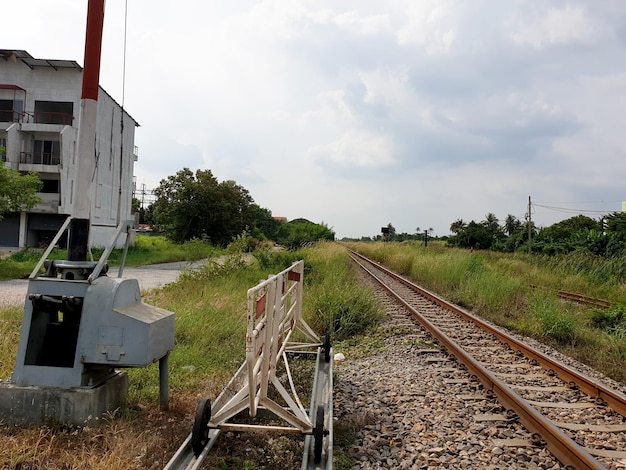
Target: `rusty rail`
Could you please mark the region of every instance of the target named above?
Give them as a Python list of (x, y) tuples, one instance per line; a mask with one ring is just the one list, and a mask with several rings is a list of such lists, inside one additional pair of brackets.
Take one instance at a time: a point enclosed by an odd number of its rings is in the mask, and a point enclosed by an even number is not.
[(481, 382), (486, 388), (495, 392), (501, 403), (516, 412), (527, 429), (540, 435), (545, 441), (548, 448), (562, 463), (577, 469), (601, 469), (605, 468), (584, 449), (570, 438), (531, 405), (472, 357), (382, 281), (357, 258), (374, 264), (376, 268), (442, 307), (452, 311), (483, 329), (496, 336), (500, 341), (521, 352), (527, 357), (536, 361), (542, 366), (555, 372), (563, 381), (575, 383), (583, 391), (589, 395), (603, 400), (617, 412), (626, 416), (626, 396), (616, 392), (596, 383), (590, 378), (551, 358), (486, 323), (465, 310), (424, 289), (357, 253), (351, 252), (352, 258), (383, 288), (410, 312), (458, 361), (466, 366)]
[[(611, 303), (607, 300), (594, 298), (582, 295), (561, 290), (559, 290), (556, 294), (558, 298), (585, 305), (588, 305), (600, 308), (607, 309), (611, 307)], [(534, 289), (547, 289), (547, 288), (531, 284), (530, 287)]]

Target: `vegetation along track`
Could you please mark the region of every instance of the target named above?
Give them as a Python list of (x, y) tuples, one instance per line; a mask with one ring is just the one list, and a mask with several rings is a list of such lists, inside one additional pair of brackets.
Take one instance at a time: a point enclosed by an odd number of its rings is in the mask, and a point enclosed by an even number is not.
[(532, 433), (535, 445), (545, 445), (566, 468), (626, 468), (626, 396), (610, 389), (479, 319), (360, 255), (352, 252), (352, 258), (399, 302), (448, 352), (475, 380), (479, 380), (488, 394), (495, 394), (500, 402), (507, 410), (511, 419), (517, 419)]

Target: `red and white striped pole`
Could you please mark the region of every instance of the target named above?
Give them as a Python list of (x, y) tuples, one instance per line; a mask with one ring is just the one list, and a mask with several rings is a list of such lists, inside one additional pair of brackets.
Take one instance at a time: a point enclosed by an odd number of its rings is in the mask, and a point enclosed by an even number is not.
[(79, 124), (76, 181), (74, 188), (72, 214), (73, 218), (70, 227), (68, 243), (68, 260), (84, 261), (87, 257), (90, 225), (92, 193), (95, 174), (96, 132), (100, 66), (105, 0), (88, 0), (86, 35)]

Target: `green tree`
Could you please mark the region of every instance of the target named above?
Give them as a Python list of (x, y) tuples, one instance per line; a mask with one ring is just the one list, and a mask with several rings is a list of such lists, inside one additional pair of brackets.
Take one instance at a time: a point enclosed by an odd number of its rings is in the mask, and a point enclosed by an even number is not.
[(485, 215), (485, 220), (482, 222), (486, 229), (492, 236), (496, 236), (501, 230), (499, 225), (499, 221), (495, 214), (489, 213)]
[(603, 221), (605, 226), (606, 233), (621, 233), (626, 234), (626, 212), (614, 212), (605, 216)]
[(514, 215), (508, 214), (505, 220), (504, 225), (504, 231), (509, 237), (513, 235), (516, 231), (522, 227), (522, 223)]
[(317, 224), (305, 219), (299, 218), (280, 225), (278, 232), (277, 242), (292, 249), (300, 248), (308, 243), (312, 243), (321, 240), (326, 240), (333, 241), (335, 238), (335, 233), (325, 223)]
[[(0, 220), (2, 220), (4, 214), (10, 212), (15, 212), (30, 209), (42, 200), (35, 194), (41, 189), (43, 184), (36, 173), (29, 173), (23, 174), (4, 165), (4, 163), (0, 162)], [(0, 147), (0, 153), (3, 153), (4, 149)]]
[(458, 235), (460, 233), (467, 227), (467, 224), (461, 219), (457, 219), (457, 220), (453, 222), (450, 226), (450, 231), (453, 233)]
[(154, 192), (157, 198), (153, 206), (154, 221), (157, 229), (165, 232), (172, 240), (180, 242), (194, 238), (207, 239), (214, 244), (224, 246), (246, 229), (254, 233), (254, 229), (273, 227), (269, 211), (259, 208), (254, 202), (248, 191), (234, 181), (230, 180), (220, 183), (209, 170), (197, 170), (195, 175), (188, 167), (161, 181)]

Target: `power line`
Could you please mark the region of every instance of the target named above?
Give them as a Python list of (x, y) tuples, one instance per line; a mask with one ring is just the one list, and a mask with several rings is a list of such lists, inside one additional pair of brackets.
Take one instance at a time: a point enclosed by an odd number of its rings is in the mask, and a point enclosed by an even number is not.
[(567, 213), (588, 213), (601, 214), (605, 214), (609, 212), (615, 212), (611, 210), (597, 210), (585, 209), (571, 208), (551, 206), (536, 203), (532, 203), (534, 207), (539, 207), (550, 210), (558, 212)]
[(594, 204), (615, 203), (620, 203), (623, 201), (580, 201), (576, 202), (568, 201), (539, 201), (539, 205), (540, 204)]

